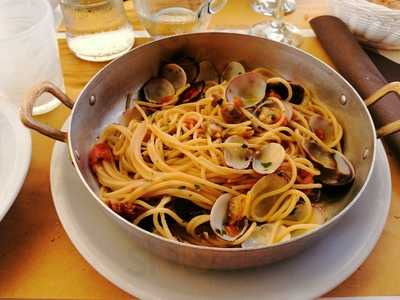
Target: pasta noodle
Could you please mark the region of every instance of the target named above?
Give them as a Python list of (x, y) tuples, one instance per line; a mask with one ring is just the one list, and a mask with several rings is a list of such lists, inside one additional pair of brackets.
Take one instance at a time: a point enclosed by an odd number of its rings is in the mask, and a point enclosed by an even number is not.
[[(101, 198), (116, 212), (131, 222), (167, 239), (202, 245), (222, 247), (236, 247), (242, 245), (267, 224), (274, 225), (269, 232), (268, 245), (283, 241), (296, 232), (304, 232), (315, 229), (321, 224), (316, 222), (314, 197), (324, 185), (315, 179), (321, 174), (320, 165), (311, 159), (302, 145), (305, 140), (311, 140), (328, 153), (341, 152), (342, 128), (330, 110), (310, 92), (304, 88), (304, 100), (298, 104), (289, 102), (295, 93), (290, 82), (279, 76), (266, 80), (267, 85), (281, 85), (287, 89), (287, 98), (271, 93), (264, 98), (265, 106), (258, 115), (254, 107), (246, 107), (240, 102), (232, 104), (225, 96), (229, 83), (225, 81), (210, 88), (197, 101), (178, 104), (176, 95), (174, 102), (162, 106), (139, 100), (130, 108), (137, 115), (126, 124), (111, 124), (104, 129), (91, 153), (91, 165), (101, 187), (100, 192)], [(247, 142), (239, 147), (250, 152), (254, 160), (266, 144), (280, 144), (284, 150), (282, 161), (272, 173), (262, 174), (253, 167), (234, 168), (227, 161), (227, 151), (238, 148), (238, 143), (227, 140), (233, 136), (243, 138)], [(232, 237), (224, 239), (211, 228), (212, 216), (211, 211), (216, 202), (222, 195), (229, 195), (229, 199), (224, 224), (226, 232), (221, 233)], [(329, 128), (330, 137), (311, 128), (310, 121), (312, 116), (322, 118)], [(228, 107), (236, 114), (242, 118), (231, 123), (226, 116)], [(274, 158), (269, 162), (260, 164), (267, 168), (274, 163)], [(288, 109), (292, 110), (291, 117), (287, 116)], [(112, 154), (103, 156), (108, 151)]]

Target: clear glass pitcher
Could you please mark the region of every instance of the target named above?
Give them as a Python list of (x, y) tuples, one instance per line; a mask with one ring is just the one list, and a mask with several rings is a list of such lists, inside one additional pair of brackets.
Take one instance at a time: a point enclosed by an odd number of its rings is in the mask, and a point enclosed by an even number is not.
[(203, 31), (207, 28), (211, 18), (211, 16), (221, 10), (228, 0), (188, 0), (184, 1), (180, 0), (173, 0), (169, 1), (161, 0), (133, 0), (137, 12), (144, 27), (152, 37), (159, 38), (165, 36), (184, 33)]

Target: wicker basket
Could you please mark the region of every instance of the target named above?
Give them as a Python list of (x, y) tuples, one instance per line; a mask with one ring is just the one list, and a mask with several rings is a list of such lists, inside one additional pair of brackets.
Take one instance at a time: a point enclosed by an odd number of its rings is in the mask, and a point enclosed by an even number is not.
[(329, 0), (328, 3), (331, 13), (345, 22), (360, 41), (374, 47), (382, 49), (400, 49), (400, 10), (391, 9), (382, 5), (375, 4), (365, 0)]

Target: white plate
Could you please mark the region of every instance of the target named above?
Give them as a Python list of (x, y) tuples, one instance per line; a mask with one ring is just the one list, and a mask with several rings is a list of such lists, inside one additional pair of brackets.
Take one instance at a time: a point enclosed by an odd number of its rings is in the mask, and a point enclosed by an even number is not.
[(66, 231), (75, 246), (87, 261), (101, 274), (123, 290), (142, 299), (247, 299), (309, 299), (317, 297), (331, 290), (353, 273), (367, 257), (375, 245), (382, 231), (388, 214), (391, 195), (391, 183), (388, 163), (381, 143), (379, 141), (376, 164), (371, 180), (362, 197), (345, 218), (331, 231), (331, 235), (303, 253), (285, 261), (259, 268), (239, 271), (210, 271), (194, 269), (175, 264), (149, 254), (136, 245), (105, 213), (86, 190), (80, 181), (71, 163), (68, 159), (66, 146), (58, 142), (54, 149), (51, 167), (51, 189), (57, 212)]
[(0, 222), (11, 206), (18, 194), (24, 182), (30, 164), (31, 156), (31, 138), (29, 130), (23, 126), (19, 119), (18, 113), (15, 107), (10, 104), (6, 99), (0, 96), (0, 176), (1, 180), (0, 199)]

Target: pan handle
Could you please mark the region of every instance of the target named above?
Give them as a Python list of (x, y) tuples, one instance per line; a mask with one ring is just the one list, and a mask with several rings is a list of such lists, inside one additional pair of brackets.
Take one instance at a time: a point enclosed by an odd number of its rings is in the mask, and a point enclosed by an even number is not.
[[(391, 82), (376, 91), (370, 96), (365, 100), (366, 105), (369, 106), (373, 104), (379, 100), (388, 93), (391, 92), (395, 92), (400, 95), (400, 82)], [(377, 130), (377, 134), (378, 138), (381, 138), (386, 136), (400, 131), (400, 120), (397, 120), (393, 122), (383, 126)]]
[(21, 106), (20, 113), (20, 118), (22, 122), (25, 126), (34, 130), (53, 139), (63, 142), (67, 142), (68, 135), (67, 132), (62, 131), (58, 129), (52, 128), (37, 121), (33, 120), (33, 108), (34, 104), (41, 95), (47, 92), (53, 95), (65, 105), (72, 110), (74, 102), (56, 86), (50, 82), (46, 81), (37, 85), (32, 88), (27, 96), (24, 100)]

